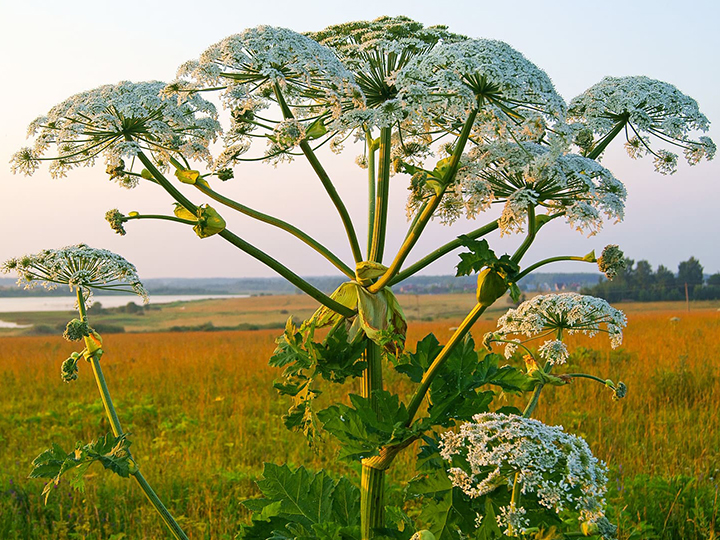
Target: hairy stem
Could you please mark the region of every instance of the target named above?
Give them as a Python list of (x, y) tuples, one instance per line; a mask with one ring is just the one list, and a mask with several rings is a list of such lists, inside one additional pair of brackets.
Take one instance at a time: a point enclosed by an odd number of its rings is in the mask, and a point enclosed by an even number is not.
[(388, 127), (381, 128), (379, 147), (379, 158), (376, 197), (374, 219), (372, 230), (372, 237), (371, 248), (367, 258), (371, 261), (382, 262), (383, 257), (386, 237), (387, 216), (388, 206), (390, 168), (391, 138), (392, 130)]
[[(312, 167), (335, 206), (339, 214), (348, 237), (355, 262), (359, 262), (363, 260), (354, 226), (347, 210), (344, 204), (336, 190), (329, 176), (322, 166), (307, 140), (302, 140), (299, 145), (303, 153), (310, 163)], [(285, 119), (293, 119), (294, 117), (282, 94), (281, 90), (277, 82), (273, 87), (274, 93)]]
[[(443, 245), (415, 263), (397, 274), (388, 282), (388, 286), (392, 286), (403, 281), (429, 265), (440, 258), (463, 245), (463, 240), (458, 238)], [(499, 228), (498, 221), (494, 221), (484, 226), (464, 235), (472, 239), (477, 239)]]
[(248, 254), (260, 261), (272, 269), (308, 295), (327, 307), (339, 314), (345, 317), (351, 317), (355, 316), (355, 312), (347, 307), (334, 300), (290, 270), (276, 260), (254, 246), (239, 237), (227, 229), (223, 229), (218, 235)]

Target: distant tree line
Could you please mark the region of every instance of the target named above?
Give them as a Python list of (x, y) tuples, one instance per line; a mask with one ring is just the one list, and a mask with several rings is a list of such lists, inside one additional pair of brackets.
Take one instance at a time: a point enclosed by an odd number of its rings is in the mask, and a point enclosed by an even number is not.
[(684, 300), (687, 294), (690, 300), (709, 300), (720, 299), (720, 273), (716, 273), (704, 280), (703, 267), (696, 258), (692, 257), (679, 264), (677, 275), (663, 265), (658, 266), (654, 272), (648, 261), (643, 260), (636, 262), (631, 259), (625, 259), (626, 267), (611, 282), (602, 277), (598, 284), (592, 287), (585, 288), (582, 292), (603, 298), (610, 302), (616, 302), (625, 300), (648, 301), (661, 301)]

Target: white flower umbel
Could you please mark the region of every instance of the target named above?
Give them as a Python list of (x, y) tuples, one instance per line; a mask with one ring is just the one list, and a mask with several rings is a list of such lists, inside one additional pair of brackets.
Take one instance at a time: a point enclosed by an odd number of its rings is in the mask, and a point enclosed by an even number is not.
[[(492, 202), (505, 202), (505, 207), (499, 222), (501, 233), (519, 232), (524, 229), (528, 205), (544, 207), (553, 212), (564, 212), (567, 220), (574, 228), (592, 235), (602, 227), (604, 217), (618, 222), (623, 219), (626, 190), (623, 184), (613, 176), (611, 172), (595, 161), (576, 154), (564, 154), (553, 148), (530, 142), (514, 143), (496, 141), (491, 143), (477, 146), (464, 156), (456, 177), (454, 189), (447, 196), (463, 200), (467, 217), (475, 217), (479, 212), (488, 208)], [(409, 206), (414, 207), (428, 195), (428, 189), (413, 191)]]
[[(221, 89), (220, 97), (225, 106), (232, 111), (230, 128), (225, 136), (225, 147), (241, 145), (246, 146), (253, 131), (271, 137), (276, 121), (260, 117), (259, 113), (278, 100), (277, 90), (282, 93), (282, 98), (296, 119), (308, 127), (320, 116), (326, 123), (338, 118), (344, 110), (365, 107), (362, 95), (351, 74), (330, 49), (303, 35), (287, 29), (268, 26), (259, 26), (228, 37), (208, 48), (197, 60), (189, 61), (179, 68), (178, 75), (181, 79), (168, 86), (168, 93), (177, 93), (179, 99), (202, 90)], [(278, 155), (276, 146), (273, 142), (268, 158), (273, 159)]]
[(389, 127), (405, 120), (415, 112), (415, 101), (411, 95), (399, 96), (397, 80), (405, 67), (413, 58), (426, 54), (439, 42), (457, 42), (468, 38), (450, 32), (443, 26), (425, 27), (420, 23), (403, 16), (395, 17), (382, 17), (372, 21), (361, 21), (331, 26), (323, 30), (307, 34), (322, 44), (332, 48), (341, 60), (354, 74), (356, 83), (360, 87), (366, 108), (349, 110), (343, 114), (341, 125), (349, 129), (363, 125), (367, 127)]
[[(125, 187), (135, 187), (138, 177), (127, 175), (123, 158), (132, 159), (142, 150), (147, 150), (161, 159), (171, 155), (181, 154), (188, 159), (211, 161), (208, 145), (220, 134), (220, 126), (216, 119), (216, 111), (213, 105), (198, 96), (193, 96), (182, 104), (162, 99), (159, 95), (166, 83), (154, 81), (137, 83), (127, 82), (103, 86), (73, 96), (52, 108), (47, 115), (36, 119), (29, 127), (28, 136), (36, 136), (34, 147), (24, 149), (14, 155), (12, 161), (13, 172), (32, 174), (42, 159), (52, 161), (50, 171), (54, 177), (64, 176), (68, 170), (80, 165), (93, 165), (99, 155), (104, 156), (111, 177)], [(57, 147), (57, 156), (43, 157), (52, 145)]]
[(624, 129), (626, 136), (626, 148), (630, 157), (637, 158), (648, 152), (655, 156), (656, 171), (671, 175), (675, 171), (677, 156), (666, 150), (653, 150), (650, 144), (650, 138), (670, 144), (684, 151), (686, 158), (691, 165), (698, 163), (704, 157), (709, 160), (714, 157), (716, 146), (709, 137), (701, 137), (695, 140), (691, 137), (692, 132), (709, 130), (709, 120), (700, 112), (696, 101), (681, 92), (671, 84), (641, 76), (607, 77), (571, 101), (568, 113), (570, 119), (581, 123), (603, 137), (616, 129)]
[(4, 262), (0, 268), (4, 273), (15, 272), (19, 275), (18, 284), (30, 289), (38, 285), (48, 289), (53, 289), (60, 285), (68, 285), (71, 291), (81, 289), (87, 302), (94, 289), (101, 290), (129, 292), (140, 295), (147, 303), (148, 299), (147, 292), (139, 279), (135, 266), (119, 255), (109, 251), (90, 247), (83, 244), (79, 244), (55, 250), (44, 250), (38, 253), (10, 259)]
[[(522, 303), (515, 309), (511, 309), (498, 320), (498, 329), (495, 335), (509, 336), (513, 335), (534, 338), (538, 336), (562, 335), (580, 333), (593, 336), (600, 332), (608, 333), (612, 348), (618, 347), (622, 341), (622, 332), (627, 322), (623, 312), (612, 307), (603, 299), (575, 293), (560, 293), (562, 294), (539, 295)], [(506, 346), (505, 354), (510, 357), (517, 348), (511, 343)], [(549, 354), (551, 345), (545, 344), (542, 348), (545, 352), (545, 357), (551, 361)], [(554, 362), (562, 361), (564, 354), (554, 355)]]
[(462, 463), (462, 467), (450, 467), (447, 472), (452, 483), (473, 499), (489, 493), (504, 484), (512, 489), (514, 482), (518, 482), (520, 496), (502, 508), (498, 518), (500, 525), (519, 533), (528, 525), (524, 518), (525, 510), (521, 501), (533, 498), (539, 505), (559, 514), (576, 514), (581, 522), (592, 524), (604, 518), (607, 470), (604, 464), (593, 456), (586, 442), (579, 437), (564, 432), (562, 426), (549, 426), (537, 420), (511, 415), (484, 413), (473, 417), (474, 422), (462, 424), (457, 433), (449, 431), (441, 434), (441, 456), (451, 463)]
[[(499, 118), (505, 119), (503, 123), (518, 124), (524, 118), (523, 111), (534, 117), (534, 113), (540, 112), (549, 117), (560, 118), (564, 116), (566, 108), (565, 101), (557, 94), (549, 77), (520, 53), (503, 42), (484, 39), (470, 39), (454, 43), (440, 43), (427, 53), (414, 59), (397, 77), (397, 85), (401, 94), (411, 96), (429, 112), (451, 119), (465, 118), (470, 110), (486, 108)], [(478, 122), (484, 122), (486, 118), (480, 117)]]

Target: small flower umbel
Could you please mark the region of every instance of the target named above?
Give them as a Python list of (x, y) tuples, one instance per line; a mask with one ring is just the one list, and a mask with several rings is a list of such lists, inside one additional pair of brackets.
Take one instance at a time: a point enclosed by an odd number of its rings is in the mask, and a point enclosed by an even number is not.
[(139, 279), (135, 266), (119, 255), (107, 250), (92, 248), (84, 244), (79, 244), (58, 249), (44, 250), (36, 254), (13, 258), (4, 262), (1, 268), (4, 273), (15, 271), (19, 275), (18, 284), (30, 289), (38, 285), (48, 289), (53, 289), (60, 285), (67, 285), (71, 290), (80, 292), (86, 304), (94, 290), (117, 291), (138, 294), (147, 302), (147, 292)]
[[(43, 494), (48, 495), (53, 485), (57, 485), (63, 475), (82, 475), (89, 465), (98, 460), (108, 469), (123, 477), (133, 476), (176, 540), (188, 540), (186, 535), (143, 476), (128, 449), (130, 444), (127, 440), (112, 400), (100, 361), (104, 353), (102, 337), (89, 325), (86, 306), (93, 289), (127, 292), (141, 295), (147, 302), (147, 293), (139, 279), (135, 267), (121, 256), (106, 250), (92, 248), (82, 243), (56, 250), (44, 250), (37, 254), (7, 260), (0, 269), (5, 272), (16, 271), (19, 275), (18, 284), (29, 288), (38, 284), (50, 289), (66, 284), (77, 294), (77, 307), (79, 316), (68, 323), (63, 336), (67, 341), (84, 342), (84, 348), (79, 352), (73, 352), (62, 364), (61, 375), (62, 381), (69, 382), (78, 379), (78, 363), (83, 358), (90, 364), (112, 432), (97, 441), (81, 447), (80, 442), (75, 451), (67, 454), (56, 444), (38, 456), (33, 462), (32, 478), (51, 478), (53, 482), (48, 483)], [(113, 459), (103, 461), (104, 454), (113, 454)]]
[[(605, 300), (575, 293), (564, 293), (551, 295), (539, 295), (521, 304), (518, 308), (510, 310), (499, 319), (494, 341), (502, 341), (499, 336), (506, 337), (510, 335), (525, 335), (528, 340), (555, 335), (556, 339), (545, 342), (540, 348), (540, 356), (552, 364), (564, 363), (567, 358), (567, 351), (562, 341), (562, 335), (580, 333), (593, 336), (600, 332), (608, 333), (613, 348), (618, 347), (622, 341), (622, 329), (627, 325), (627, 320), (623, 312), (611, 307)], [(520, 340), (507, 342), (505, 353), (508, 357), (514, 353)]]
[[(521, 536), (531, 523), (524, 516), (530, 513), (552, 512), (564, 519), (576, 518), (583, 525), (607, 524), (604, 514), (607, 473), (605, 465), (593, 456), (586, 442), (581, 438), (564, 432), (561, 426), (549, 426), (539, 421), (514, 415), (483, 413), (473, 417), (474, 422), (462, 424), (458, 433), (449, 431), (442, 434), (441, 456), (452, 464), (447, 473), (453, 484), (472, 498), (480, 497), (506, 486), (511, 493), (507, 495), (496, 520), (507, 536)], [(614, 527), (604, 527), (603, 538), (613, 538)]]

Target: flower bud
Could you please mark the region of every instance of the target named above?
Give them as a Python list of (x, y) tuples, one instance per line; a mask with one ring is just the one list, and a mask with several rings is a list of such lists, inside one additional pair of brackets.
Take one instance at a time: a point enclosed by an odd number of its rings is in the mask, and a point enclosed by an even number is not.
[(234, 178), (234, 173), (233, 169), (229, 168), (222, 168), (224, 169), (219, 169), (216, 174), (218, 178), (222, 181), (226, 181), (231, 179)]
[(492, 304), (505, 293), (508, 287), (504, 278), (496, 271), (490, 268), (487, 268), (478, 273), (477, 290), (476, 294), (478, 303), (483, 306), (488, 307)]
[(423, 530), (416, 532), (411, 538), (411, 540), (436, 540), (436, 538), (433, 533), (427, 530)]
[(224, 219), (219, 214), (215, 209), (208, 205), (204, 205), (197, 208), (198, 223), (192, 228), (200, 238), (205, 238), (218, 233), (225, 229), (226, 223)]
[(87, 322), (78, 319), (74, 319), (69, 321), (63, 334), (64, 338), (69, 341), (81, 341), (84, 337), (89, 336), (92, 331)]

